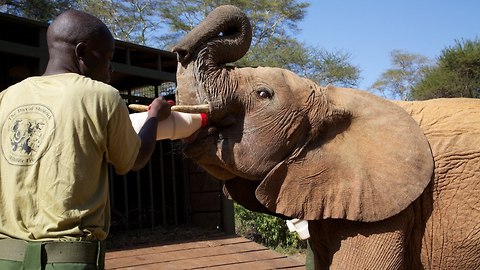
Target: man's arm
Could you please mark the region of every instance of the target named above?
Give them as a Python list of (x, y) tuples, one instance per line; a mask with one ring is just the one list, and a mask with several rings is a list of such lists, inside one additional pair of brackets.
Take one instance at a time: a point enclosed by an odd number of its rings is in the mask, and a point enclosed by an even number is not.
[(156, 142), (157, 131), (158, 121), (161, 121), (167, 118), (170, 114), (171, 104), (166, 101), (163, 97), (156, 98), (150, 105), (148, 112), (148, 116), (144, 124), (138, 134), (141, 140), (141, 146), (138, 154), (132, 169), (134, 171), (140, 170), (142, 168), (148, 163), (155, 148)]

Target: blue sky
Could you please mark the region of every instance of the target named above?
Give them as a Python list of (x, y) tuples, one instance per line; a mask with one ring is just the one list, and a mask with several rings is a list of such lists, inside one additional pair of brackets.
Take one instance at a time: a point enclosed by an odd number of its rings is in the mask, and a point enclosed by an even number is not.
[(397, 49), (411, 53), (423, 55), (433, 59), (439, 56), (444, 48), (454, 45), (456, 40), (480, 38), (480, 0), (390, 0), (309, 0), (310, 6), (306, 17), (298, 26), (303, 30), (296, 36), (298, 40), (310, 46), (316, 46), (331, 51), (342, 51), (351, 54), (351, 63), (359, 67), (361, 71), (360, 89), (365, 89), (380, 77), (381, 73), (392, 67), (390, 53)]

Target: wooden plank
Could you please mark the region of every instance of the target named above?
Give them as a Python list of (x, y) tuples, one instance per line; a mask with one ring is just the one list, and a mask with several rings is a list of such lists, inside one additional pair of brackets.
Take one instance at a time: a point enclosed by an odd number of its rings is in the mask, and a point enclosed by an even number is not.
[[(227, 270), (250, 269), (250, 270), (257, 269), (295, 269), (299, 270), (300, 269), (304, 270), (306, 265), (293, 259), (285, 257), (286, 258), (276, 258), (270, 259), (266, 258), (262, 260), (232, 264), (227, 264), (218, 266), (208, 267), (208, 269), (215, 270)], [(194, 269), (202, 269), (200, 268), (191, 268)]]
[(107, 252), (106, 257), (106, 269), (139, 269), (143, 270), (154, 269), (214, 269), (218, 270), (227, 269), (293, 269), (295, 270), (304, 269), (304, 263), (271, 250), (261, 245), (240, 236), (224, 236), (211, 239), (185, 243), (173, 243), (166, 245), (138, 248), (139, 249)]
[(188, 242), (172, 243), (168, 243), (161, 245), (150, 246), (144, 247), (138, 247), (132, 250), (107, 251), (106, 256), (106, 260), (123, 257), (127, 257), (140, 255), (160, 253), (171, 252), (192, 249), (209, 247), (222, 246), (241, 243), (247, 243), (251, 241), (243, 237), (237, 236), (225, 236), (224, 235), (206, 240)]
[(144, 254), (140, 254), (135, 256), (124, 257), (106, 261), (109, 268), (114, 269), (130, 266), (139, 266), (177, 261), (189, 261), (202, 262), (205, 260), (210, 261), (211, 257), (215, 257), (221, 255), (228, 255), (245, 252), (249, 252), (263, 250), (269, 250), (262, 246), (251, 242), (245, 242), (247, 243), (242, 243), (225, 246), (201, 247), (192, 248), (192, 249), (177, 250), (169, 252), (160, 252)]
[(144, 270), (157, 269), (206, 269), (204, 268), (213, 269), (248, 269), (243, 266), (253, 269), (272, 269), (276, 267), (293, 266), (298, 266), (302, 264), (298, 263), (289, 263), (286, 257), (270, 250), (257, 250), (259, 251), (239, 252), (239, 253), (205, 256), (194, 258), (188, 258), (176, 260), (173, 257), (171, 261), (160, 262), (137, 265), (130, 265), (125, 268), (114, 268), (117, 269), (140, 269)]

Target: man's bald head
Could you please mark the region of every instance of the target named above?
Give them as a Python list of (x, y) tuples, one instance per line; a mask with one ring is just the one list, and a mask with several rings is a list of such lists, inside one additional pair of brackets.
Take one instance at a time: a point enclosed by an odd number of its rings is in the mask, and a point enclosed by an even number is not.
[(84, 12), (73, 10), (69, 10), (59, 15), (48, 28), (47, 34), (47, 38), (49, 45), (53, 45), (56, 43), (65, 43), (75, 45), (81, 42), (85, 42), (103, 35), (112, 36), (106, 25), (101, 20), (94, 16)]
[(49, 52), (49, 61), (45, 75), (73, 72), (104, 82), (109, 82), (112, 68), (110, 62), (113, 56), (114, 46), (114, 40), (111, 33), (105, 24), (101, 20), (94, 16), (84, 12), (73, 10), (69, 10), (59, 15), (48, 28), (47, 33), (47, 40)]

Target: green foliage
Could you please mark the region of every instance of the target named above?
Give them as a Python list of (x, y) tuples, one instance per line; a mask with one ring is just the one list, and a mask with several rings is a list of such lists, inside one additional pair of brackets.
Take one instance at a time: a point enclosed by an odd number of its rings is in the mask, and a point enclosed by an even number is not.
[(155, 45), (151, 42), (152, 36), (156, 35), (160, 26), (156, 11), (159, 7), (159, 0), (77, 0), (80, 9), (93, 14), (102, 20), (110, 29), (114, 37), (117, 39), (142, 45)]
[(235, 64), (243, 66), (261, 66), (278, 67), (288, 69), (300, 75), (311, 79), (319, 84), (333, 84), (350, 87), (357, 86), (359, 79), (359, 69), (349, 63), (350, 55), (339, 52), (331, 53), (321, 49), (307, 46), (293, 38), (299, 30), (296, 24), (303, 19), (310, 3), (300, 1), (288, 0), (273, 1), (263, 0), (248, 1), (242, 0), (221, 0), (201, 1), (191, 0), (178, 2), (174, 1), (166, 1), (160, 7), (161, 16), (166, 24), (170, 26), (171, 33), (162, 36), (164, 47), (168, 48), (195, 26), (217, 6), (225, 4), (235, 5), (242, 9), (250, 19), (253, 30), (253, 37), (250, 49), (246, 55)]
[(320, 85), (326, 85), (330, 84), (347, 87), (353, 87), (358, 84), (360, 71), (359, 68), (349, 63), (350, 55), (342, 52), (329, 52), (320, 48), (308, 47), (292, 38), (278, 38), (274, 37), (267, 43), (255, 48), (251, 48), (247, 55), (237, 62), (238, 65), (248, 66), (263, 66), (284, 68), (290, 70), (299, 75), (310, 79)]
[(437, 65), (427, 70), (426, 74), (424, 79), (416, 85), (412, 92), (412, 96), (416, 99), (446, 98), (457, 97), (480, 98), (480, 42), (477, 38), (476, 40), (456, 41), (456, 44), (443, 50), (441, 55), (438, 59)]
[(192, 0), (179, 2), (172, 1), (164, 4), (160, 9), (164, 22), (170, 26), (171, 33), (163, 36), (164, 47), (169, 47), (194, 27), (217, 6), (227, 4), (238, 6), (246, 13), (251, 22), (253, 30), (253, 37), (250, 49), (246, 55), (235, 64), (242, 66), (264, 66), (286, 68), (319, 84), (334, 84), (342, 86), (353, 87), (358, 84), (360, 70), (349, 63), (350, 55), (338, 52), (330, 53), (324, 50), (311, 47), (297, 41), (295, 37), (299, 30), (296, 24), (303, 19), (309, 4), (301, 1), (287, 0), (276, 1), (260, 0), (253, 1), (237, 0), (221, 0), (201, 1)]
[(44, 22), (48, 22), (50, 21), (62, 12), (68, 9), (75, 8), (77, 0), (0, 0), (0, 12), (3, 12)]
[(285, 221), (279, 218), (265, 214), (250, 211), (235, 203), (234, 205), (236, 233), (273, 249), (277, 249), (288, 250), (292, 252), (301, 249), (305, 249), (307, 244), (305, 240), (301, 240), (296, 233), (290, 233)]
[(338, 86), (349, 87), (356, 87), (360, 78), (360, 71), (358, 67), (354, 66), (349, 62), (350, 58), (350, 54), (338, 51), (336, 52), (329, 52), (323, 49), (312, 48), (308, 48), (307, 53), (308, 59), (307, 63), (298, 70), (292, 69), (299, 74), (311, 79), (321, 85), (326, 85), (330, 84)]
[(260, 0), (249, 1), (241, 0), (190, 0), (188, 1), (161, 1), (159, 10), (162, 22), (170, 27), (169, 32), (178, 34), (174, 35), (163, 36), (164, 40), (172, 45), (176, 42), (175, 38), (182, 36), (193, 28), (214, 9), (221, 5), (234, 5), (242, 9), (250, 19), (253, 30), (253, 35), (252, 48), (262, 44), (268, 43), (269, 39), (273, 37), (287, 37), (298, 30), (296, 23), (304, 18), (307, 8), (309, 4), (305, 2), (298, 3), (294, 0), (280, 0), (276, 1)]
[(394, 50), (391, 54), (391, 60), (393, 67), (382, 73), (380, 78), (371, 85), (368, 90), (379, 94), (383, 97), (404, 100), (411, 100), (411, 93), (413, 88), (423, 77), (430, 64), (430, 60), (423, 56), (417, 54), (413, 54), (397, 50)]

